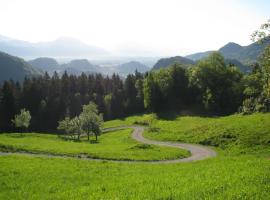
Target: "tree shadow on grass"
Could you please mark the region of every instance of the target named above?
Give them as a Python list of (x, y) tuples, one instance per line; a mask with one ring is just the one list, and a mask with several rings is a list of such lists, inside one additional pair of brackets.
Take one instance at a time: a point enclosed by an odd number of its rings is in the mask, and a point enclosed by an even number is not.
[(221, 117), (221, 115), (219, 115), (207, 112), (200, 109), (195, 108), (191, 109), (188, 109), (184, 108), (177, 111), (169, 111), (156, 113), (158, 118), (158, 119), (169, 120), (173, 121), (174, 120), (177, 118), (182, 116), (182, 117), (186, 116), (201, 117), (203, 118), (210, 117), (214, 118)]
[(89, 140), (89, 143), (94, 144), (99, 144), (100, 143), (99, 140)]

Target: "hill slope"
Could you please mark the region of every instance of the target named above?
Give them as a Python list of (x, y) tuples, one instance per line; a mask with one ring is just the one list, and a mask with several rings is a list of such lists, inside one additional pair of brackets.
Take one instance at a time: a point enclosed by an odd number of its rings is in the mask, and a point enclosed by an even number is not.
[(30, 77), (39, 75), (43, 74), (37, 69), (36, 69), (22, 59), (18, 57), (12, 56), (3, 52), (0, 52), (0, 83), (6, 80), (13, 79), (11, 80), (18, 81), (23, 81), (25, 77)]
[(56, 60), (52, 58), (44, 57), (39, 57), (41, 58), (37, 58), (33, 60), (28, 61), (28, 63), (35, 67), (47, 72), (56, 71), (60, 68), (60, 66)]

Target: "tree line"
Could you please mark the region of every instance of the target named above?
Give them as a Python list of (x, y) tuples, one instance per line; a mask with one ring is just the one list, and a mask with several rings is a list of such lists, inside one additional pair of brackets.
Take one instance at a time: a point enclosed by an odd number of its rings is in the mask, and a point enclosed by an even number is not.
[(124, 81), (117, 75), (107, 76), (105, 77), (100, 74), (93, 74), (87, 75), (83, 73), (79, 76), (69, 75), (65, 73), (60, 77), (56, 72), (51, 78), (47, 73), (43, 76), (30, 79), (26, 78), (22, 84), (18, 82), (9, 81), (5, 81), (0, 88), (0, 127), (1, 131), (15, 131), (15, 126), (11, 121), (18, 112), (23, 108), (31, 112), (31, 123), (30, 130), (45, 131), (55, 130), (58, 125), (58, 121), (68, 117), (72, 118), (79, 115), (83, 110), (83, 105), (87, 104), (91, 101), (95, 103), (98, 107), (99, 112), (102, 113), (105, 120), (117, 118), (144, 111), (142, 85), (144, 76), (137, 72), (133, 75), (129, 75)]

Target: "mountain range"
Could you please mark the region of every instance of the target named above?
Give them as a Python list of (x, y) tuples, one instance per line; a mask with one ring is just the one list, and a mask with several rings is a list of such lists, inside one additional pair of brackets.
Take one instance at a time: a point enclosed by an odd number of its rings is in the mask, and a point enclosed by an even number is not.
[[(217, 50), (219, 52), (223, 55), (225, 59), (225, 63), (229, 65), (230, 64), (237, 66), (241, 71), (246, 73), (246, 72), (250, 71), (250, 65), (258, 61), (259, 58), (266, 46), (270, 45), (270, 41), (269, 40), (264, 43), (260, 44), (256, 42), (251, 44), (247, 46), (242, 46), (236, 43), (231, 42), (229, 43)], [(184, 57), (178, 56), (160, 59), (154, 66), (153, 69), (158, 69), (162, 68), (167, 67), (175, 63), (179, 63), (184, 65), (185, 66), (189, 66), (194, 64), (200, 60), (210, 55), (210, 54), (215, 51), (208, 51), (204, 52), (201, 52), (189, 55)]]
[(113, 67), (114, 74), (115, 73), (117, 73), (123, 76), (125, 76), (129, 74), (134, 73), (136, 71), (141, 72), (139, 73), (144, 73), (150, 70), (147, 66), (139, 62), (135, 61), (129, 61), (131, 62), (124, 63)]
[[(49, 57), (39, 57), (27, 62), (21, 58), (10, 55), (35, 55), (50, 54), (62, 57), (71, 55), (75, 58), (77, 54), (81, 57), (84, 55), (93, 54), (104, 55), (108, 52), (99, 48), (86, 45), (79, 41), (74, 39), (66, 38), (59, 39), (52, 42), (36, 43), (31, 43), (18, 40), (13, 40), (7, 37), (0, 36), (0, 50), (4, 50), (8, 53), (0, 52), (0, 84), (5, 80), (12, 79), (16, 81), (22, 81), (26, 77), (30, 77), (42, 75), (45, 71), (52, 75), (55, 71), (62, 75), (66, 70), (68, 74), (80, 75), (83, 72), (87, 74), (94, 73), (101, 73), (105, 75), (111, 75), (114, 73), (118, 73), (119, 75), (124, 77), (128, 74), (133, 73), (136, 71), (143, 73), (150, 70), (150, 68), (138, 61), (122, 60), (117, 63), (110, 63), (109, 65), (95, 64), (86, 59), (74, 59), (70, 61), (66, 63), (59, 63), (55, 58)], [(222, 47), (218, 50), (225, 58), (225, 62), (228, 64), (235, 64), (242, 72), (248, 72), (250, 64), (257, 61), (266, 46), (270, 45), (270, 41), (263, 44), (253, 43), (247, 46), (243, 46), (231, 42)], [(214, 51), (208, 51), (189, 55), (185, 57), (178, 56), (167, 58), (163, 58), (159, 60), (154, 64), (153, 69), (159, 69), (176, 63), (180, 63), (187, 67), (195, 64), (199, 60), (204, 58)]]
[(169, 66), (175, 63), (179, 63), (185, 65), (194, 65), (195, 63), (196, 62), (192, 60), (181, 56), (174, 56), (176, 57), (164, 58), (163, 58), (157, 61), (157, 63), (153, 66), (153, 70), (157, 70), (161, 68)]
[(31, 58), (36, 57), (45, 57), (43, 56), (50, 57), (94, 57), (110, 55), (107, 51), (101, 48), (85, 44), (79, 40), (73, 38), (67, 37), (62, 37), (57, 39), (53, 41), (46, 42), (32, 43), (26, 41), (18, 40), (10, 38), (4, 36), (0, 36), (0, 51), (6, 52), (6, 53), (21, 57), (27, 57)]
[[(256, 42), (246, 46), (242, 46), (236, 43), (231, 42), (227, 44), (219, 49), (218, 50), (224, 57), (225, 59), (236, 60), (240, 62), (244, 65), (249, 65), (255, 62), (259, 59), (259, 57), (265, 48), (266, 46), (270, 45), (270, 41), (266, 41), (265, 43), (261, 44), (260, 44)], [(194, 61), (197, 61), (208, 56), (212, 51), (205, 51), (207, 52), (203, 52), (192, 54), (185, 57)]]
[(149, 68), (141, 63), (136, 61), (132, 61), (117, 65), (113, 65), (109, 67), (102, 67), (98, 65), (95, 65), (90, 62), (86, 59), (81, 59), (71, 60), (70, 62), (63, 64), (59, 64), (56, 59), (46, 57), (42, 57), (32, 60), (28, 61), (32, 66), (45, 72), (46, 71), (50, 75), (52, 75), (55, 71), (59, 73), (59, 74), (63, 74), (65, 70), (68, 74), (79, 75), (83, 72), (87, 74), (96, 73), (100, 73), (106, 75), (110, 75), (114, 73), (116, 73), (122, 76), (125, 76), (129, 74), (133, 73), (137, 70), (139, 72), (143, 73), (149, 70)]

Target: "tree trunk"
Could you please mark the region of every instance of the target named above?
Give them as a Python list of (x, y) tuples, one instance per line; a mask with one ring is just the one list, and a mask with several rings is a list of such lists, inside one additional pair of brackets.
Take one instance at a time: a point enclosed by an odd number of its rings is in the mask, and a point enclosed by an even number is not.
[(95, 134), (96, 142), (98, 139), (97, 134)]

